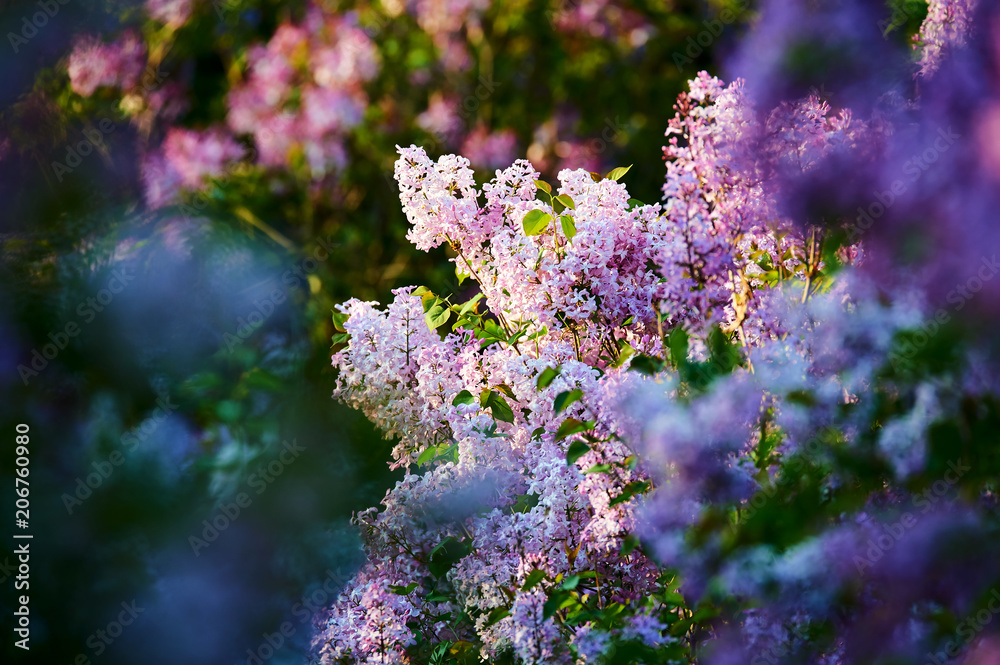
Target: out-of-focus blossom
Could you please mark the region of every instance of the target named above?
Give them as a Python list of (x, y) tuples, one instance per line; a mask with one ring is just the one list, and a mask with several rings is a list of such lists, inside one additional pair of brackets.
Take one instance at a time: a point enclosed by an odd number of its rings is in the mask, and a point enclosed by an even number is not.
[(192, 14), (194, 7), (194, 0), (146, 0), (146, 9), (150, 16), (157, 20), (176, 28), (185, 24)]
[(927, 16), (915, 38), (921, 48), (920, 75), (926, 77), (931, 75), (939, 68), (941, 61), (947, 54), (948, 50), (958, 48), (966, 43), (978, 0), (930, 0), (928, 4)]
[(221, 129), (214, 129), (201, 132), (175, 128), (168, 133), (163, 146), (164, 155), (169, 167), (178, 173), (182, 184), (186, 187), (195, 188), (201, 185), (206, 177), (213, 177), (221, 175), (228, 164), (239, 159), (244, 154), (241, 146)]
[(302, 155), (311, 175), (317, 179), (344, 165), (347, 157), (342, 143), (344, 134), (360, 122), (368, 100), (362, 85), (375, 76), (380, 68), (375, 45), (365, 32), (359, 28), (353, 15), (331, 15), (311, 6), (302, 25), (282, 24), (266, 46), (258, 46), (251, 51), (246, 79), (229, 92), (227, 122), (234, 132), (252, 135), (257, 146), (260, 164), (273, 167), (293, 166), (298, 155)]
[(491, 132), (481, 126), (474, 129), (465, 139), (461, 151), (475, 168), (489, 171), (493, 171), (511, 163), (514, 159), (517, 145), (517, 138), (513, 130), (503, 130), (496, 132)]
[(81, 96), (90, 97), (99, 87), (112, 87), (127, 90), (135, 86), (139, 81), (145, 66), (146, 46), (136, 33), (129, 31), (113, 43), (105, 43), (95, 37), (82, 37), (76, 43), (69, 57), (68, 70), (72, 89)]

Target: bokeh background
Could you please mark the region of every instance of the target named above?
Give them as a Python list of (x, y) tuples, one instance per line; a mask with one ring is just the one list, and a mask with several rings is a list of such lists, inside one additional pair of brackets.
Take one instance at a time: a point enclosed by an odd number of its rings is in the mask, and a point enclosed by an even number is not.
[[(4, 663), (307, 663), (312, 623), (362, 557), (349, 522), (352, 512), (377, 504), (396, 477), (385, 468), (389, 446), (360, 415), (330, 400), (334, 377), (329, 363), (332, 305), (350, 297), (382, 301), (398, 286), (421, 282), (444, 294), (462, 289), (439, 252), (421, 253), (409, 246), (392, 174), (396, 145), (424, 145), (433, 156), (457, 151), (471, 159), (481, 181), (516, 158), (530, 158), (548, 180), (566, 167), (604, 172), (616, 166), (657, 164), (675, 98), (696, 71), (714, 68), (755, 15), (751, 2), (675, 0), (380, 0), (372, 3), (236, 0), (0, 2), (0, 413), (3, 523), (13, 532), (14, 424), (31, 427), (31, 652), (13, 648), (12, 539), (0, 538), (0, 568)], [(646, 168), (629, 172), (628, 191), (643, 201), (657, 201), (664, 172)], [(902, 2), (893, 38), (906, 39), (923, 18), (923, 2)], [(115, 637), (123, 602), (143, 610)]]

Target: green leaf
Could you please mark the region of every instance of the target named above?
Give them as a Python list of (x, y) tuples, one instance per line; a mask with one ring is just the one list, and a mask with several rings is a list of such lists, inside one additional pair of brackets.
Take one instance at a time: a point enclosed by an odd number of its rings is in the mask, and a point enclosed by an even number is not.
[(483, 627), (488, 627), (494, 625), (512, 613), (505, 607), (497, 607), (488, 616), (487, 621)]
[(635, 354), (635, 350), (629, 343), (624, 340), (618, 340), (617, 344), (619, 351), (619, 355), (614, 364), (615, 367), (621, 367), (631, 356)]
[(558, 201), (566, 208), (575, 210), (575, 203), (569, 195), (565, 194), (562, 194), (555, 197), (555, 200)]
[(546, 575), (544, 571), (539, 569), (534, 569), (526, 578), (522, 590), (528, 590), (536, 585), (544, 579)]
[(475, 399), (473, 395), (467, 390), (463, 390), (455, 396), (452, 402), (453, 406), (472, 404), (475, 403)]
[(331, 336), (331, 347), (335, 347), (341, 344), (346, 344), (350, 341), (351, 337), (349, 333), (339, 333)]
[(512, 504), (510, 508), (513, 513), (526, 513), (539, 504), (540, 495), (533, 493), (528, 493), (518, 497), (514, 504)]
[(627, 203), (629, 210), (631, 210), (637, 207), (641, 207), (646, 204), (640, 200), (634, 198), (630, 198)]
[(345, 324), (349, 320), (350, 316), (348, 314), (335, 311), (332, 314), (332, 319), (335, 330), (342, 333), (346, 332)]
[(575, 237), (576, 231), (575, 223), (572, 217), (567, 215), (561, 215), (560, 220), (562, 229), (567, 238), (571, 239)]
[(580, 575), (573, 575), (564, 579), (561, 588), (565, 590), (574, 590), (578, 585), (581, 579)]
[(543, 605), (543, 617), (547, 619), (554, 615), (559, 610), (578, 603), (571, 591), (565, 591), (561, 590), (551, 596)]
[(523, 220), (523, 227), (524, 231), (527, 236), (536, 236), (541, 234), (548, 225), (552, 218), (550, 214), (538, 209), (528, 211)]
[(546, 182), (542, 180), (536, 180), (535, 182), (537, 189), (541, 190), (547, 194), (551, 194), (552, 190), (550, 185)]
[(590, 446), (583, 441), (578, 440), (571, 443), (567, 452), (567, 464), (569, 465), (573, 464), (581, 457), (591, 450)]
[(556, 416), (573, 403), (581, 399), (583, 395), (582, 391), (578, 389), (574, 389), (575, 390), (561, 392), (554, 400), (554, 408)]
[(472, 298), (468, 301), (462, 305), (458, 312), (460, 316), (464, 316), (471, 311), (475, 311), (477, 303), (483, 298), (483, 293), (478, 293)]
[(635, 481), (626, 485), (621, 494), (610, 501), (608, 506), (613, 506), (627, 501), (636, 495), (645, 493), (649, 489), (650, 485), (647, 481)]
[(667, 337), (667, 344), (670, 351), (670, 356), (672, 363), (675, 367), (681, 367), (687, 362), (688, 346), (688, 341), (689, 337), (686, 331), (679, 327), (672, 330)]
[(612, 469), (611, 464), (598, 464), (589, 468), (583, 472), (585, 474), (602, 473), (606, 473)]
[(653, 376), (663, 369), (663, 362), (658, 358), (643, 354), (634, 356), (628, 370), (636, 371), (649, 376)]
[(390, 589), (394, 594), (403, 595), (407, 595), (417, 588), (418, 584), (417, 582), (413, 582), (408, 585), (404, 586), (396, 585), (391, 585)]
[(430, 329), (435, 332), (438, 328), (446, 323), (450, 317), (451, 313), (445, 302), (439, 298), (435, 298), (425, 302), (425, 320)]
[(420, 455), (417, 460), (417, 465), (421, 466), (429, 462), (434, 459), (437, 455), (437, 446), (431, 446), (423, 451)]
[(596, 423), (593, 421), (582, 422), (574, 418), (567, 418), (560, 426), (557, 431), (555, 437), (556, 442), (574, 434), (592, 429)]
[(561, 370), (561, 366), (556, 366), (555, 368), (549, 367), (542, 371), (538, 376), (536, 383), (539, 390), (543, 390), (549, 386), (559, 374)]
[(627, 174), (632, 167), (632, 164), (627, 167), (618, 167), (611, 170), (607, 175), (607, 179), (616, 181), (620, 180), (623, 176)]
[(490, 409), (495, 420), (501, 421), (509, 423), (513, 423), (513, 412), (507, 401), (499, 394), (495, 391), (490, 390), (486, 399), (481, 401), (483, 406)]
[(430, 573), (438, 578), (444, 577), (455, 564), (471, 552), (471, 547), (468, 540), (460, 541), (454, 537), (449, 536), (431, 550), (427, 567)]

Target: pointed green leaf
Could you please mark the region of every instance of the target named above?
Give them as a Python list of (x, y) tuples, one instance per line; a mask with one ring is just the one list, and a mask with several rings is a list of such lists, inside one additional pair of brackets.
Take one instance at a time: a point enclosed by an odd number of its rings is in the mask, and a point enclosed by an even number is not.
[(622, 493), (609, 502), (609, 506), (613, 506), (627, 501), (636, 495), (645, 493), (649, 488), (649, 483), (646, 481), (634, 481), (625, 486)]
[(554, 368), (550, 367), (542, 371), (538, 376), (536, 384), (539, 390), (547, 388), (559, 374), (561, 369), (560, 365)]
[(571, 209), (575, 209), (575, 203), (569, 195), (565, 194), (562, 194), (555, 197), (555, 200), (559, 201), (565, 208)]
[(463, 390), (458, 393), (452, 402), (453, 406), (472, 404), (475, 403), (475, 399), (473, 395), (467, 390)]
[(524, 231), (527, 236), (536, 236), (541, 234), (548, 225), (552, 218), (550, 214), (538, 209), (528, 211), (523, 220), (523, 227)]
[(581, 457), (591, 450), (589, 445), (583, 441), (578, 440), (571, 443), (567, 452), (567, 464), (572, 465)]
[(556, 416), (573, 403), (581, 399), (583, 394), (581, 390), (575, 388), (574, 390), (561, 392), (554, 400), (554, 408)]
[(421, 466), (429, 462), (434, 459), (437, 455), (437, 446), (431, 446), (423, 451), (420, 455), (417, 460), (417, 465)]
[(439, 298), (435, 298), (425, 310), (425, 321), (431, 330), (435, 330), (446, 323), (450, 317), (451, 313), (445, 302)]
[(542, 180), (536, 180), (535, 182), (537, 189), (541, 190), (547, 194), (551, 194), (552, 190), (550, 185), (546, 182)]
[(511, 423), (514, 421), (512, 409), (505, 399), (500, 394), (495, 391), (490, 391), (486, 400), (482, 402), (483, 406), (490, 409), (495, 420)]
[(344, 313), (337, 311), (333, 311), (332, 315), (332, 319), (335, 330), (341, 333), (345, 333), (346, 331), (345, 324), (350, 318), (349, 314)]
[(572, 217), (568, 215), (562, 215), (560, 218), (561, 225), (564, 235), (571, 240), (576, 236), (576, 230), (575, 223)]
[(522, 590), (528, 590), (536, 585), (544, 579), (546, 575), (544, 571), (539, 569), (534, 569), (526, 578)]
[(507, 608), (499, 607), (491, 611), (484, 626), (487, 627), (494, 625), (512, 613)]
[(612, 170), (608, 173), (606, 177), (611, 180), (618, 181), (627, 174), (630, 169), (631, 169), (632, 165), (627, 166), (629, 167), (618, 167)]
[(562, 584), (562, 589), (567, 590), (574, 590), (578, 585), (581, 579), (580, 575), (572, 575), (566, 578), (565, 578)]
[(571, 435), (592, 429), (595, 425), (595, 421), (590, 421), (582, 422), (574, 418), (567, 418), (560, 426), (556, 433), (555, 440), (560, 441)]

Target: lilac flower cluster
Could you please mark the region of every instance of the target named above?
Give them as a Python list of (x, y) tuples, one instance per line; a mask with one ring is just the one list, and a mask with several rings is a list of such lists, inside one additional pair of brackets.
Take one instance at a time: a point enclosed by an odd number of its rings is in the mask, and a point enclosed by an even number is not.
[[(466, 303), (414, 287), (397, 290), (389, 307), (353, 300), (338, 307), (337, 398), (361, 410), (396, 443), (391, 464), (408, 472), (376, 508), (357, 514), (370, 561), (337, 602), (315, 642), (325, 662), (422, 662), (425, 649), (528, 663), (594, 663), (628, 652), (635, 662), (778, 663), (945, 662), (995, 657), (993, 628), (957, 646), (946, 630), (961, 617), (980, 616), (989, 591), (1000, 579), (995, 475), (981, 441), (996, 410), (995, 345), (973, 326), (995, 322), (995, 299), (955, 308), (957, 333), (936, 312), (961, 265), (976, 266), (976, 294), (998, 288), (982, 268), (983, 241), (996, 238), (991, 141), (939, 147), (943, 169), (915, 188), (888, 186), (894, 199), (881, 203), (884, 226), (856, 234), (853, 205), (865, 187), (884, 187), (894, 159), (927, 146), (923, 128), (944, 124), (992, 138), (999, 33), (972, 27), (1000, 25), (1000, 12), (964, 3), (936, 3), (921, 33), (920, 95), (901, 100), (899, 88), (871, 88), (883, 79), (845, 69), (836, 80), (842, 97), (818, 91), (775, 101), (786, 62), (777, 51), (755, 55), (756, 75), (728, 85), (704, 73), (691, 82), (668, 126), (663, 204), (630, 200), (619, 168), (602, 178), (584, 170), (563, 170), (552, 187), (527, 160), (518, 160), (478, 188), (468, 159), (449, 154), (434, 161), (419, 147), (400, 148), (395, 173), (412, 243), (422, 251), (447, 244), (459, 278), (472, 278), (480, 292)], [(820, 3), (837, 31), (871, 9), (859, 3)], [(766, 5), (762, 32), (807, 12), (798, 2)], [(935, 334), (958, 335), (945, 363), (923, 352)], [(891, 238), (903, 229), (930, 242), (913, 249)], [(967, 71), (983, 73), (988, 82), (970, 82)]]

